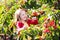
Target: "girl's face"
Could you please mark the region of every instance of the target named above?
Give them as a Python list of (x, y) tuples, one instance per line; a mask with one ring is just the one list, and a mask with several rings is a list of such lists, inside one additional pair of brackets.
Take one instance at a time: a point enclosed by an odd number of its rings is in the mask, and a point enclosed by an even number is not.
[(27, 15), (25, 11), (24, 10), (22, 11), (21, 12), (20, 16), (21, 20), (26, 20), (27, 19)]

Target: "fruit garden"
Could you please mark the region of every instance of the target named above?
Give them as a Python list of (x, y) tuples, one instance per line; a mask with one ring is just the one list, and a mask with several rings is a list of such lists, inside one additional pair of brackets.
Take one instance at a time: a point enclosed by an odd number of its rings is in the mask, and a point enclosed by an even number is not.
[[(0, 40), (17, 40), (17, 37), (18, 35), (16, 34), (16, 26), (15, 25), (13, 25), (14, 21), (13, 20), (14, 20), (14, 17), (13, 16), (14, 16), (15, 11), (19, 8), (23, 8), (27, 10), (27, 14), (29, 18), (32, 18), (33, 16), (37, 17), (38, 20), (38, 24), (37, 25), (32, 25), (31, 23), (30, 28), (26, 30), (23, 30), (20, 32), (20, 38), (19, 38), (20, 40), (27, 40), (28, 39), (28, 35), (31, 39), (28, 40), (60, 40), (60, 0), (0, 0)], [(43, 37), (41, 38), (41, 36)], [(43, 33), (44, 32), (44, 33)], [(43, 39), (42, 39), (43, 38)]]

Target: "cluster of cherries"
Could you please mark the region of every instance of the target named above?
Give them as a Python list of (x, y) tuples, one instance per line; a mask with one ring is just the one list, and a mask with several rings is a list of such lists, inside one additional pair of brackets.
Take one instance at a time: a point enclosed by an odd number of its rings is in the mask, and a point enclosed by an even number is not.
[(35, 16), (36, 16), (44, 14), (44, 11), (42, 10), (38, 11), (40, 12), (33, 11), (35, 12), (31, 12), (33, 13), (30, 15)]
[[(47, 29), (44, 30), (45, 34), (46, 32), (50, 32), (50, 29), (49, 31), (48, 27), (53, 27), (55, 30), (57, 27), (57, 26), (55, 22), (55, 20), (51, 20), (47, 18), (44, 20), (46, 21), (46, 20), (50, 22), (46, 22), (44, 23), (44, 27)], [(32, 15), (33, 16), (43, 15), (45, 13), (43, 12), (45, 11), (41, 10), (38, 12), (33, 12)]]
[(53, 27), (55, 30), (57, 27), (57, 26), (55, 22), (55, 20), (51, 20), (49, 19), (46, 21), (49, 21), (44, 23), (44, 27), (46, 28), (44, 31), (46, 33), (51, 31), (48, 29), (49, 27)]
[[(43, 31), (44, 34), (48, 33), (52, 34), (51, 29), (50, 31), (49, 27), (53, 27), (55, 30), (57, 27), (57, 26), (55, 22), (55, 20), (45, 19), (44, 25), (43, 23), (45, 29)], [(40, 39), (41, 40), (43, 40), (44, 39), (46, 35), (45, 36), (41, 36)]]

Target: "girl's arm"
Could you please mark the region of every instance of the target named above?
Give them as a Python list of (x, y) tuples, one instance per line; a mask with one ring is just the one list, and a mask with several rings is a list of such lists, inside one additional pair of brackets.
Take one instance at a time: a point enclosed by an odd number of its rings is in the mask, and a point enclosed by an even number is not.
[(35, 17), (34, 16), (31, 20), (30, 17), (27, 21), (27, 22), (30, 27), (30, 23), (31, 24), (35, 25), (38, 24), (38, 19)]
[(38, 25), (38, 19), (35, 17), (33, 17), (32, 20), (32, 24), (36, 25), (37, 23)]

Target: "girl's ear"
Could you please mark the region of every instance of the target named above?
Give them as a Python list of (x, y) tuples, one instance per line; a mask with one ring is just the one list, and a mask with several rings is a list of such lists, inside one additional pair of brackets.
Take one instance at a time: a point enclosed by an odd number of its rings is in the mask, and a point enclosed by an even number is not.
[(17, 21), (21, 20), (20, 16), (18, 16)]

